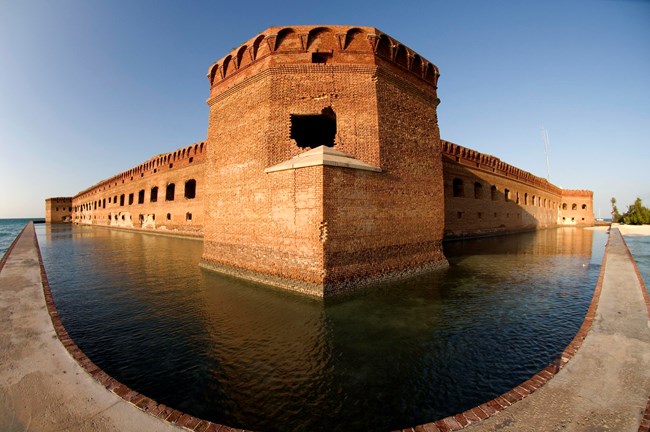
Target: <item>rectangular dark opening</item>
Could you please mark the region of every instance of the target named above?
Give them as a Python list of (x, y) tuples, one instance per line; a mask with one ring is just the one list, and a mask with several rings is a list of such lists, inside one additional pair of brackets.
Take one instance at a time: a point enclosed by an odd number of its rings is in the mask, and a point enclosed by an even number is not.
[(312, 63), (318, 63), (323, 64), (330, 63), (332, 59), (333, 55), (332, 52), (315, 52), (313, 53), (312, 54)]
[(307, 115), (291, 114), (291, 125), (290, 138), (294, 139), (298, 147), (303, 148), (315, 148), (324, 145), (324, 146), (333, 147), (336, 133), (336, 115), (332, 108), (327, 107), (322, 110), (321, 114)]
[(174, 200), (175, 190), (175, 184), (173, 183), (168, 184), (166, 190), (166, 195), (165, 197), (166, 201), (172, 201)]

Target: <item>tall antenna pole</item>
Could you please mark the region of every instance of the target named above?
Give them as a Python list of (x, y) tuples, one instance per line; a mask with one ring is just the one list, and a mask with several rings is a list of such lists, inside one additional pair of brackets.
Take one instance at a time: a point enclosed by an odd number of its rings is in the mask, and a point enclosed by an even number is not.
[(541, 132), (542, 138), (544, 142), (547, 170), (547, 180), (550, 181), (550, 170), (549, 155), (548, 151), (549, 143), (548, 134), (546, 130), (542, 124), (541, 128)]

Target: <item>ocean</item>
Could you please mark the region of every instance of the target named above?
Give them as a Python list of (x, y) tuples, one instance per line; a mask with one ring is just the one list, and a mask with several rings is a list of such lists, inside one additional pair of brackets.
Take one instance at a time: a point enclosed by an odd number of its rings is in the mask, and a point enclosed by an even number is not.
[(0, 258), (3, 256), (13, 241), (27, 223), (32, 220), (38, 220), (33, 218), (22, 218), (20, 219), (0, 219)]

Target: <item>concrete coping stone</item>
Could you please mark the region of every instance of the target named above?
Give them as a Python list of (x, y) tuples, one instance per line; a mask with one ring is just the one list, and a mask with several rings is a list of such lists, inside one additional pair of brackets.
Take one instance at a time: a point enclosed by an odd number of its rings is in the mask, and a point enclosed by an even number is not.
[(263, 171), (266, 173), (296, 169), (314, 166), (332, 166), (377, 172), (382, 172), (381, 168), (368, 164), (359, 160), (348, 154), (323, 145), (296, 156), (288, 160), (267, 168)]

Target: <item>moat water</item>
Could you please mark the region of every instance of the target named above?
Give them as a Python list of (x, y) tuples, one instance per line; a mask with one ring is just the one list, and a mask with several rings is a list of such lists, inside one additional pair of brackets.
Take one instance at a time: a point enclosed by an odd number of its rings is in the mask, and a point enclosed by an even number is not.
[(650, 295), (650, 236), (640, 235), (627, 235), (624, 237), (627, 245), (634, 258), (635, 261), (644, 281), (646, 288)]
[(65, 327), (83, 351), (106, 372), (140, 393), (195, 416), (236, 427), (262, 431), (383, 431), (431, 421), (466, 410), (507, 391), (550, 363), (572, 339), (583, 321), (597, 281), (607, 236), (605, 231), (570, 228), (446, 244), (445, 251), (451, 265), (448, 269), (401, 284), (388, 285), (341, 300), (324, 303), (214, 274), (198, 268), (203, 245), (200, 241), (124, 232), (102, 228), (40, 225), (36, 228), (54, 298)]

